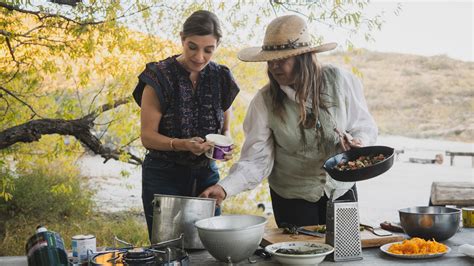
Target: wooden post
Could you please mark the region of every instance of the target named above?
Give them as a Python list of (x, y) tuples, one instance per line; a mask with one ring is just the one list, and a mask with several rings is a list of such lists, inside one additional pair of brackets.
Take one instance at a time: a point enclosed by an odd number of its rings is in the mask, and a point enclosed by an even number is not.
[(434, 205), (449, 205), (466, 206), (470, 206), (474, 205), (474, 182), (433, 182), (431, 189), (431, 200)]

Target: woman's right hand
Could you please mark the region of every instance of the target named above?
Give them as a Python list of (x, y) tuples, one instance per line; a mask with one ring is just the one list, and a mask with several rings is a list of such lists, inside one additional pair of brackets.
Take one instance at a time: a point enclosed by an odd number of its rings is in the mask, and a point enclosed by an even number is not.
[(208, 198), (212, 198), (216, 199), (216, 204), (219, 208), (222, 202), (225, 198), (226, 197), (226, 193), (223, 187), (217, 184), (213, 185), (204, 190), (199, 196), (200, 197)]
[(199, 137), (194, 137), (188, 140), (187, 139), (186, 146), (187, 150), (198, 156), (199, 156), (210, 149), (211, 147), (212, 149), (212, 145), (206, 142), (205, 141), (205, 140)]

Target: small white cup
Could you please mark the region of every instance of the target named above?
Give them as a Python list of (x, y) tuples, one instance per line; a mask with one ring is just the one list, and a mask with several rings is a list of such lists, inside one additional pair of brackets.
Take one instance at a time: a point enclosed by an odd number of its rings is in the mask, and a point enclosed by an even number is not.
[(218, 134), (210, 134), (206, 135), (206, 141), (214, 142), (214, 146), (205, 153), (206, 156), (211, 159), (216, 160), (224, 160), (224, 156), (229, 152), (231, 151), (231, 147), (233, 143), (232, 139), (226, 136)]

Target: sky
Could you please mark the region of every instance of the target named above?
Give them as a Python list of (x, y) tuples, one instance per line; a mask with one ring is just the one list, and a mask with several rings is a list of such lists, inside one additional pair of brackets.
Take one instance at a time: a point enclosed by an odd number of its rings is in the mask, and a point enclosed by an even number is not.
[[(427, 56), (440, 55), (446, 55), (453, 58), (465, 61), (474, 61), (473, 32), (474, 1), (423, 1), (401, 1), (402, 9), (398, 17), (392, 13), (386, 13), (385, 19), (385, 23), (380, 31), (375, 34), (375, 42), (369, 43), (362, 40), (355, 41), (356, 46), (382, 52), (392, 52), (414, 54)], [(384, 1), (378, 0), (371, 3), (368, 11), (373, 12), (379, 10), (394, 10), (396, 6), (396, 1)]]

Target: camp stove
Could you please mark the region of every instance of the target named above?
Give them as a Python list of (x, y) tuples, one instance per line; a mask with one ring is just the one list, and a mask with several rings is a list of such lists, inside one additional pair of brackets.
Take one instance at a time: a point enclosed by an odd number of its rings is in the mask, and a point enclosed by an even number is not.
[[(114, 246), (109, 250), (91, 254), (89, 256), (89, 265), (96, 266), (120, 266), (124, 265), (135, 266), (189, 266), (190, 264), (189, 258), (184, 248), (184, 238), (182, 234), (179, 238), (154, 244), (149, 247), (135, 247), (131, 244), (116, 237), (114, 237)], [(118, 248), (120, 244), (124, 245), (127, 247)]]
[(354, 201), (344, 200), (333, 200), (334, 190), (333, 191), (331, 197), (327, 203), (326, 224), (326, 243), (334, 247), (334, 252), (329, 255), (329, 259), (336, 261), (343, 261), (358, 260), (362, 259), (362, 250), (359, 226), (359, 220), (358, 203), (355, 198), (353, 190), (351, 189)]

